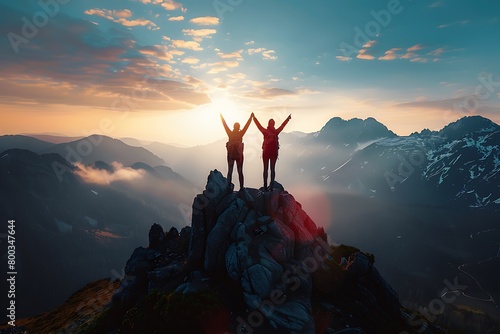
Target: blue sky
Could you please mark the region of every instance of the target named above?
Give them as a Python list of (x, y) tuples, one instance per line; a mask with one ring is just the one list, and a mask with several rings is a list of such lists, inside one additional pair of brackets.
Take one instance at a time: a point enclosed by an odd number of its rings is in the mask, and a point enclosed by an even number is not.
[[(136, 0), (132, 1), (52, 0), (42, 2), (51, 5), (45, 9), (36, 1), (2, 2), (0, 8), (0, 110), (4, 121), (0, 127), (1, 133), (24, 133), (43, 132), (82, 135), (95, 130), (114, 137), (124, 136), (194, 145), (224, 137), (217, 115), (222, 112), (229, 121), (244, 121), (253, 110), (258, 117), (282, 119), (291, 113), (294, 119), (286, 129), (308, 132), (317, 131), (332, 117), (357, 118), (374, 117), (402, 136), (425, 128), (438, 129), (463, 116), (478, 114), (500, 122), (500, 45), (498, 35), (500, 24), (500, 3), (492, 0), (466, 1), (420, 1), (416, 0), (386, 1), (278, 1), (242, 0), (188, 1)], [(36, 26), (36, 33), (22, 29), (27, 20)]]

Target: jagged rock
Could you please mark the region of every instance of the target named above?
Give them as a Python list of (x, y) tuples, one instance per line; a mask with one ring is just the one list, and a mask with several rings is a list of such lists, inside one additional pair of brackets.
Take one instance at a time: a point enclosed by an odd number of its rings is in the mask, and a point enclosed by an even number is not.
[(179, 233), (177, 229), (178, 228), (172, 227), (171, 228), (166, 234), (165, 232), (165, 237), (167, 241), (172, 240), (177, 240), (179, 237)]
[(271, 192), (263, 191), (258, 193), (254, 200), (256, 209), (259, 212), (264, 215), (273, 216), (277, 209), (278, 209), (279, 203), (278, 199), (280, 194), (280, 190), (275, 190)]
[(230, 233), (237, 222), (240, 215), (244, 208), (245, 204), (242, 200), (236, 199), (219, 217), (216, 224), (210, 232), (207, 238), (204, 265), (205, 269), (209, 272), (223, 271), (225, 268), (225, 256)]
[(151, 227), (149, 233), (149, 248), (158, 249), (161, 245), (165, 238), (165, 234), (163, 229), (160, 225), (155, 223)]
[(199, 195), (195, 197), (192, 208), (192, 217), (191, 232), (188, 257), (191, 263), (196, 264), (203, 263), (206, 241), (205, 221), (204, 220), (203, 209), (206, 204), (206, 199), (203, 195)]
[(158, 254), (156, 250), (152, 249), (147, 249), (143, 247), (136, 248), (131, 256), (127, 262), (124, 270), (126, 275), (137, 276), (146, 275), (148, 270), (150, 270), (152, 266), (152, 262), (155, 258), (157, 254)]
[[(255, 206), (255, 210), (251, 209), (245, 220), (236, 223), (230, 236), (225, 258), (227, 274), (235, 281), (239, 281), (243, 290), (244, 299), (250, 310), (260, 310), (270, 303), (277, 292), (285, 297), (282, 303), (273, 305), (273, 312), (266, 314), (271, 328), (282, 328), (294, 333), (314, 333), (314, 324), (311, 314), (311, 281), (307, 267), (307, 261), (317, 261), (312, 255), (314, 237), (303, 225), (308, 217), (292, 197), (285, 192), (277, 190), (272, 192), (260, 193), (253, 192), (258, 198), (250, 198), (252, 192), (245, 192), (237, 197), (244, 197), (248, 208)], [(299, 251), (296, 251), (298, 237), (301, 241)], [(311, 247), (308, 253), (302, 250), (306, 247)], [(275, 217), (265, 215), (261, 212), (269, 213)], [(229, 209), (220, 216), (233, 211)], [(311, 257), (306, 260), (306, 255)], [(320, 265), (316, 262), (316, 268)], [(239, 210), (244, 211), (244, 207)]]
[(179, 237), (178, 242), (176, 246), (176, 250), (179, 252), (187, 254), (189, 249), (189, 244), (191, 233), (191, 227), (187, 226), (183, 228), (182, 228), (179, 234)]
[(206, 239), (210, 231), (215, 224), (217, 219), (217, 212), (220, 212), (223, 208), (216, 209), (222, 199), (229, 195), (227, 181), (219, 171), (215, 170), (210, 172), (207, 181), (206, 189), (194, 199), (192, 217), (192, 230), (190, 242), (189, 257), (190, 262), (198, 265), (203, 263), (205, 257), (204, 254), (206, 247)]

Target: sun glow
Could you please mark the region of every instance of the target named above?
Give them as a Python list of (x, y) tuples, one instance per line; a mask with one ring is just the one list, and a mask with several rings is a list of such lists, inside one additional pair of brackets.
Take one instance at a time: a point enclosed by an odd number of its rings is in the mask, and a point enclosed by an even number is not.
[(215, 94), (212, 98), (212, 102), (199, 108), (199, 112), (206, 121), (206, 125), (217, 129), (222, 127), (219, 114), (222, 114), (231, 130), (235, 122), (239, 122), (243, 128), (243, 126), (250, 116), (250, 111), (246, 110), (245, 106), (235, 101), (227, 92)]
[[(189, 110), (184, 110), (181, 112), (172, 112), (166, 113), (160, 116), (152, 114), (146, 123), (142, 124), (140, 120), (134, 120), (136, 127), (141, 127), (148, 128), (149, 136), (153, 136), (157, 134), (166, 138), (176, 138), (174, 143), (167, 139), (159, 140), (168, 143), (173, 143), (183, 146), (191, 146), (210, 143), (227, 137), (222, 125), (219, 114), (222, 114), (231, 130), (235, 122), (239, 122), (243, 126), (248, 119), (251, 113), (247, 105), (238, 102), (228, 93), (224, 91), (211, 94), (211, 102)], [(165, 133), (165, 129), (168, 125), (168, 133)], [(145, 135), (142, 137), (149, 137)]]

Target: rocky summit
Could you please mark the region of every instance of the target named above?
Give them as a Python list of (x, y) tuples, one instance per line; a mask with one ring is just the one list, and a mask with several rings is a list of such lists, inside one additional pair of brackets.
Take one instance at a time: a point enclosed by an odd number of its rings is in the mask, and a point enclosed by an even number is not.
[(366, 254), (351, 246), (329, 244), (322, 228), (318, 228), (302, 208), (300, 203), (277, 182), (273, 185), (274, 191), (247, 188), (234, 192), (220, 172), (216, 170), (210, 173), (205, 190), (194, 199), (192, 210), (192, 225), (179, 230), (172, 228), (166, 233), (158, 223), (151, 226), (148, 247), (137, 247), (126, 263), (124, 275), (109, 304), (71, 327), (58, 330), (65, 333), (286, 333), (444, 333), (440, 328), (430, 323), (423, 316), (400, 306), (397, 294), (382, 277), (374, 265), (374, 254)]

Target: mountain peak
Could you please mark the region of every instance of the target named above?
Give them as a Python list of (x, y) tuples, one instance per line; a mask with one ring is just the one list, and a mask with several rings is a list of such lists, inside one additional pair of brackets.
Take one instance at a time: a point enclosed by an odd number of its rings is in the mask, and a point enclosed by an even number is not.
[[(260, 332), (315, 333), (315, 329), (336, 333), (349, 328), (360, 332), (398, 332), (406, 329), (397, 295), (373, 266), (374, 256), (360, 252), (356, 248), (343, 246), (335, 250), (327, 242), (323, 229), (317, 227), (298, 202), (277, 182), (272, 193), (247, 187), (235, 193), (227, 188), (227, 181), (219, 171), (215, 170), (208, 175), (206, 189), (193, 200), (192, 225), (179, 231), (173, 227), (166, 233), (158, 223), (152, 226), (149, 233), (149, 248), (138, 247), (127, 262), (125, 269), (126, 275), (113, 299), (111, 314), (122, 332), (127, 333), (140, 330), (152, 332), (159, 328), (168, 328), (175, 332), (236, 332), (243, 333)], [(334, 309), (342, 314), (335, 322), (320, 324), (313, 309), (328, 313)], [(189, 315), (184, 318), (176, 316), (180, 310), (182, 314), (189, 310)], [(106, 332), (107, 328), (98, 328), (95, 333)], [(400, 324), (387, 326), (396, 318)], [(132, 314), (126, 312), (130, 308), (137, 310)], [(120, 319), (120, 315), (127, 317), (125, 323)], [(202, 321), (202, 319), (214, 319), (218, 321)], [(429, 330), (425, 333), (440, 333)], [(367, 314), (365, 308), (371, 309)]]
[(375, 118), (371, 117), (364, 120), (357, 118), (353, 118), (348, 120), (344, 120), (339, 117), (334, 117), (328, 121), (325, 125), (319, 132), (317, 137), (319, 140), (331, 142), (338, 145), (343, 145), (358, 144), (367, 142), (382, 138), (392, 138), (397, 136), (392, 131), (388, 130), (386, 126), (379, 122)]
[(496, 130), (500, 129), (500, 126), (488, 119), (478, 115), (472, 116), (466, 116), (454, 122), (449, 124), (439, 131), (439, 134), (451, 140), (459, 139), (467, 136), (474, 133), (480, 133), (488, 131)]

